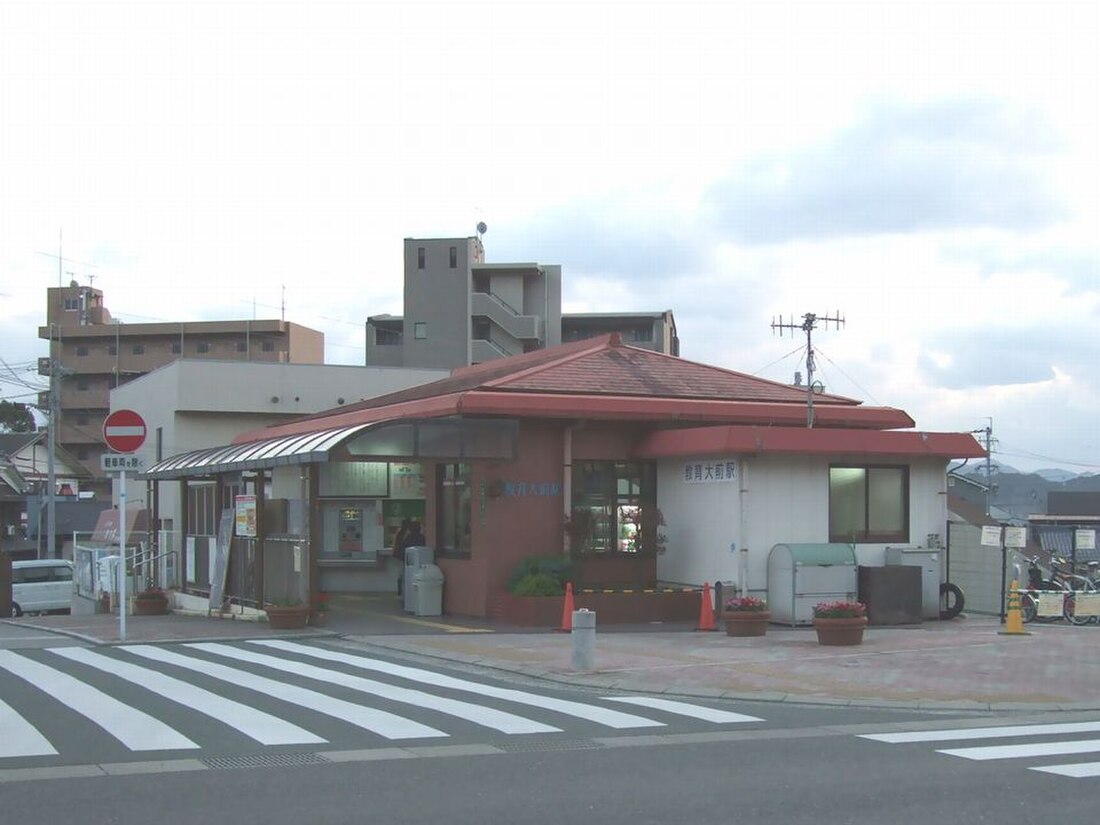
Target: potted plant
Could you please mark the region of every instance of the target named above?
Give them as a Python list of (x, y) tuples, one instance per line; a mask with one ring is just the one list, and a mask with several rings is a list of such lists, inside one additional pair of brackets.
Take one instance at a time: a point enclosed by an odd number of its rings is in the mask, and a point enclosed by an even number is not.
[(722, 619), (726, 625), (726, 632), (728, 636), (744, 637), (749, 636), (761, 636), (765, 635), (770, 616), (767, 604), (763, 599), (752, 596), (726, 598), (722, 605)]
[(309, 620), (311, 625), (320, 627), (327, 626), (328, 620), (328, 607), (329, 607), (327, 594), (323, 591), (319, 591), (313, 601), (311, 614)]
[(150, 585), (135, 595), (133, 611), (134, 615), (165, 615), (168, 611), (168, 598), (164, 590), (154, 585)]
[(830, 602), (822, 602), (813, 607), (813, 622), (820, 645), (858, 645), (862, 643), (863, 631), (867, 624), (866, 607), (862, 602), (841, 600)]
[(305, 628), (309, 620), (311, 612), (310, 606), (302, 603), (301, 599), (293, 598), (286, 598), (273, 601), (264, 605), (268, 621), (272, 629), (298, 629)]

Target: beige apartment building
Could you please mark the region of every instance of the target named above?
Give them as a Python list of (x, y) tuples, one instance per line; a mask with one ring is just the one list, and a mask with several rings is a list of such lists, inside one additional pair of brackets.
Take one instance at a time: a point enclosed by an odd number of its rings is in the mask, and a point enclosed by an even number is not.
[[(103, 291), (74, 281), (67, 286), (47, 289), (47, 323), (38, 330), (39, 337), (50, 342), (49, 358), (40, 360), (39, 372), (48, 376), (55, 369), (52, 383), (58, 396), (59, 422), (56, 442), (81, 463), (94, 478), (89, 487), (101, 494), (110, 490), (100, 467), (100, 456), (107, 450), (102, 437), (103, 422), (110, 411), (110, 391), (171, 361), (186, 359), (272, 363), (322, 364), (324, 360), (324, 333), (282, 320), (246, 320), (125, 324), (113, 318), (104, 303)], [(49, 392), (41, 393), (39, 407), (50, 409)]]

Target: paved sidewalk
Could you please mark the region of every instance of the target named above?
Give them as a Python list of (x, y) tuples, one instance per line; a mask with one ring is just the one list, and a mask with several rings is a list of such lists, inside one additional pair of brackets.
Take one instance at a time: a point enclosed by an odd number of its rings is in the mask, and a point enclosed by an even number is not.
[[(974, 617), (902, 627), (869, 627), (859, 647), (821, 647), (812, 628), (771, 627), (763, 638), (729, 638), (722, 632), (694, 632), (688, 625), (597, 629), (594, 671), (578, 673), (572, 666), (572, 638), (567, 634), (496, 627), (470, 620), (420, 619), (368, 611), (335, 617), (328, 628), (288, 632), (271, 630), (265, 622), (177, 614), (161, 617), (128, 617), (127, 642), (167, 642), (283, 637), (334, 638), (365, 647), (468, 663), (570, 684), (691, 696), (721, 696), (764, 700), (869, 706), (1005, 710), (1100, 710), (1100, 626), (1027, 625), (1030, 635), (1005, 636), (996, 618)], [(11, 620), (11, 624), (64, 634), (95, 644), (117, 643), (117, 616), (43, 616)]]

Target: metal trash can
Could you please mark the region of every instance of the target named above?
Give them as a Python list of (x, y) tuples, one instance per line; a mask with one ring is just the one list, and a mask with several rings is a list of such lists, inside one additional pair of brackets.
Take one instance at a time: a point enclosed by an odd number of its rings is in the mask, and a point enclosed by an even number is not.
[(941, 551), (937, 549), (914, 547), (887, 547), (885, 551), (885, 566), (909, 566), (918, 567), (922, 569), (921, 585), (923, 617), (927, 619), (938, 619), (940, 615)]
[(415, 597), (411, 584), (419, 567), (425, 565), (431, 565), (434, 560), (434, 552), (432, 548), (427, 546), (410, 546), (404, 550), (404, 565), (402, 573), (402, 601), (404, 612), (415, 613)]
[(427, 564), (416, 567), (408, 590), (412, 592), (414, 604), (414, 614), (418, 616), (442, 616), (442, 593), (444, 581), (444, 575), (440, 568), (433, 564)]

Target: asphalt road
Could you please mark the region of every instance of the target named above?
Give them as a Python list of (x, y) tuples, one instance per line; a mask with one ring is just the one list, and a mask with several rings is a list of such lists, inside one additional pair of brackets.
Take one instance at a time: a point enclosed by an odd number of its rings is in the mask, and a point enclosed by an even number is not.
[[(764, 823), (907, 823), (1007, 821), (1037, 813), (1063, 821), (1087, 821), (1100, 797), (1100, 776), (1068, 776), (1100, 761), (1100, 713), (1056, 713), (1005, 715), (817, 706), (695, 698), (668, 706), (669, 697), (573, 688), (433, 661), (384, 656), (345, 645), (315, 643), (303, 648), (238, 643), (212, 647), (175, 644), (93, 649), (67, 643), (49, 650), (44, 640), (4, 631), (0, 645), (0, 744), (0, 805), (5, 823), (96, 823), (231, 821), (343, 823), (657, 823), (749, 819)], [(54, 752), (29, 753), (34, 741)], [(989, 751), (1007, 745), (1023, 751)]]

